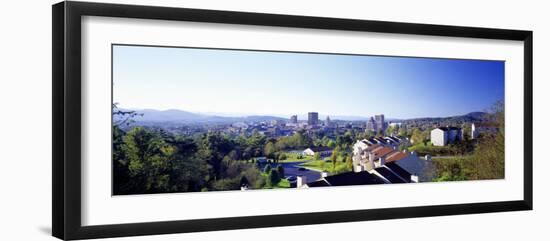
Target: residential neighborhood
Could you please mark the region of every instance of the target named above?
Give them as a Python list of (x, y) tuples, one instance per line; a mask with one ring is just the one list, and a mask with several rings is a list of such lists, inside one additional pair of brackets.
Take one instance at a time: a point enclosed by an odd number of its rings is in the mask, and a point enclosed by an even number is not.
[(504, 62), (493, 61), (338, 54), (190, 48), (154, 47), (115, 45), (112, 49), (112, 174), (114, 195), (242, 190), (248, 192), (260, 189), (302, 189), (354, 185), (415, 185), (419, 183), (504, 179)]

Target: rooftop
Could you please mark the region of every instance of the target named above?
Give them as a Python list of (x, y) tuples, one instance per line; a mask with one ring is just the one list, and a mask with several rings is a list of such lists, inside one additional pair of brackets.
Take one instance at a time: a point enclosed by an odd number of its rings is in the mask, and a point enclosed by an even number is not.
[(331, 186), (323, 179), (319, 180), (313, 182), (307, 183), (307, 186), (310, 187), (322, 187)]
[(396, 142), (400, 142), (401, 141), (397, 138), (392, 136), (388, 136), (390, 137), (386, 137)]
[(407, 171), (401, 167), (397, 164), (392, 162), (388, 163), (386, 163), (385, 166), (391, 170), (400, 177), (405, 180), (410, 180), (411, 176), (411, 174)]
[(398, 161), (402, 159), (407, 157), (409, 155), (406, 152), (398, 151), (395, 152), (390, 154), (386, 157), (386, 162), (391, 162)]
[(376, 175), (365, 172), (347, 172), (345, 173), (339, 174), (331, 176), (325, 177), (326, 182), (331, 186), (337, 186), (356, 185), (379, 184), (384, 184), (384, 181)]
[(401, 177), (393, 173), (391, 170), (384, 166), (376, 168), (375, 167), (376, 172), (377, 172), (382, 176), (387, 179), (390, 183), (406, 183)]
[(395, 150), (392, 149), (394, 148), (386, 147), (380, 147), (382, 148), (377, 148), (372, 151), (375, 156), (375, 158), (381, 157), (386, 155)]

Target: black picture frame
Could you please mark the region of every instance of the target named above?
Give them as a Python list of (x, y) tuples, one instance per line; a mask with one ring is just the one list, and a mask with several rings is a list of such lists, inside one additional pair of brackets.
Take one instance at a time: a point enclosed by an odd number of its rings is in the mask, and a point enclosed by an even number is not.
[[(206, 231), (330, 223), (464, 214), (527, 210), (532, 210), (533, 199), (532, 178), (532, 146), (533, 89), (532, 74), (533, 35), (532, 31), (436, 25), (299, 16), (161, 7), (80, 2), (59, 2), (52, 6), (53, 39), (52, 44), (53, 114), (52, 127), (53, 159), (52, 230), (53, 236), (63, 239), (80, 239)], [(374, 209), (258, 216), (175, 221), (152, 222), (123, 224), (88, 226), (82, 226), (81, 221), (81, 99), (81, 16), (94, 16), (220, 23), (336, 30), (342, 30), (389, 33), (523, 41), (524, 47), (524, 192), (522, 200), (413, 207)]]

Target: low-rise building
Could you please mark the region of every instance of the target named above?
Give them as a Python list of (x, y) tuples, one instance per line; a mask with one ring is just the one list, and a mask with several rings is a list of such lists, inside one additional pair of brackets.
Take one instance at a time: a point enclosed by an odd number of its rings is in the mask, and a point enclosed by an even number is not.
[(433, 129), (430, 133), (430, 139), (433, 145), (436, 146), (445, 146), (445, 145), (459, 141), (461, 141), (463, 136), (462, 129), (457, 127), (440, 127)]
[(311, 147), (304, 150), (303, 153), (304, 155), (313, 156), (318, 153), (319, 153), (321, 157), (323, 157), (330, 156), (332, 153), (332, 149), (328, 147), (322, 146), (318, 146), (316, 147)]
[(418, 157), (415, 152), (400, 151), (392, 145), (375, 144), (371, 145), (367, 140), (356, 141), (353, 147), (353, 156), (352, 156), (354, 171), (359, 172), (365, 171), (370, 172), (388, 164), (393, 163), (415, 176), (417, 181), (431, 181), (430, 170), (432, 167), (431, 158), (427, 156), (423, 158)]
[(384, 184), (405, 183), (411, 183), (418, 182), (417, 176), (411, 175), (408, 171), (393, 163), (387, 163), (389, 164), (380, 166), (370, 171), (352, 172), (348, 172), (330, 176), (324, 176), (315, 181), (306, 183), (302, 180), (301, 185), (297, 185), (298, 188), (309, 188), (318, 187), (339, 186), (362, 185)]
[(376, 184), (409, 183), (414, 183), (428, 181), (432, 181), (429, 175), (431, 167), (431, 159), (428, 155), (424, 158), (419, 158), (414, 152), (398, 151), (389, 145), (384, 145), (384, 141), (396, 142), (405, 140), (404, 138), (392, 137), (385, 137), (383, 138), (374, 138), (371, 140), (366, 139), (357, 141), (353, 147), (353, 171), (330, 176), (326, 174), (321, 176), (318, 180), (312, 180), (308, 182), (303, 177), (299, 177), (298, 188), (324, 187), (331, 186), (365, 185)]

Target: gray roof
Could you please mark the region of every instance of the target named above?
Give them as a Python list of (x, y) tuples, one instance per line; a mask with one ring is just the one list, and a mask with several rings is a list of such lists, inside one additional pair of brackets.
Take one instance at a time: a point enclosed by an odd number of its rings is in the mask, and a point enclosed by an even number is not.
[(399, 176), (395, 174), (387, 168), (383, 166), (381, 167), (375, 168), (376, 171), (385, 178), (391, 183), (405, 183), (405, 181)]
[(385, 183), (382, 179), (375, 175), (365, 171), (363, 172), (348, 172), (335, 175), (331, 176), (325, 177), (326, 182), (332, 186), (339, 186), (358, 185), (379, 184), (383, 184)]
[(405, 180), (410, 182), (411, 176), (411, 174), (396, 163), (394, 162), (390, 162), (385, 164), (385, 166), (391, 170), (400, 177)]

